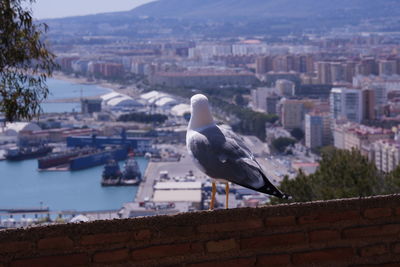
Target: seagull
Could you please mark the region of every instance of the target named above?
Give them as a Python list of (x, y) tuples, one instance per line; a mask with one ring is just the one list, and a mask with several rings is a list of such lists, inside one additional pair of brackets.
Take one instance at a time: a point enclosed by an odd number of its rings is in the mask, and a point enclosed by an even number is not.
[(212, 194), (210, 206), (210, 211), (214, 208), (216, 188), (216, 181), (221, 181), (225, 183), (226, 201), (226, 208), (228, 208), (229, 182), (263, 193), (278, 197), (284, 199), (292, 198), (278, 190), (268, 179), (252, 153), (241, 138), (231, 131), (223, 127), (216, 125), (213, 119), (207, 97), (201, 94), (197, 94), (191, 97), (191, 117), (187, 128), (186, 143), (187, 149), (195, 164), (202, 172), (212, 178)]

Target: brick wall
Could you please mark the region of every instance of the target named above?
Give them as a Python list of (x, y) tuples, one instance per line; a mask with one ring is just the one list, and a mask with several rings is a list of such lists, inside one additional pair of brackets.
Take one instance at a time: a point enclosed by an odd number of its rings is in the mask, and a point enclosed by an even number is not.
[(392, 195), (360, 199), (352, 199), (274, 206), (262, 208), (249, 208), (190, 213), (173, 216), (166, 216), (60, 225), (23, 229), (0, 231), (0, 266), (35, 266), (114, 265), (131, 263), (136, 266), (194, 266), (198, 267), (219, 266), (400, 266), (400, 195)]

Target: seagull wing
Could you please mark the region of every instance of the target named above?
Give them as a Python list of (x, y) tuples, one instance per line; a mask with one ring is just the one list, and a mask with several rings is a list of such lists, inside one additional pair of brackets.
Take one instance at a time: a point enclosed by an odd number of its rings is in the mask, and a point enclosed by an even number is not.
[(244, 143), (242, 139), (232, 132), (221, 127), (213, 126), (205, 129), (199, 132), (193, 132), (188, 140), (188, 148), (195, 160), (210, 177), (215, 178), (224, 179), (237, 184), (260, 192), (265, 193), (279, 197), (285, 196), (269, 181), (251, 152)]

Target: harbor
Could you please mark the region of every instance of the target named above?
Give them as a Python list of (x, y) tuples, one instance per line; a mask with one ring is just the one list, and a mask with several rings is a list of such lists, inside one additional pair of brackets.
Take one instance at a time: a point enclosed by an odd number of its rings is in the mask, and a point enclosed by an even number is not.
[[(108, 210), (119, 210), (124, 203), (132, 201), (135, 196), (137, 190), (137, 186), (120, 187), (102, 187), (101, 184), (103, 166), (98, 166), (83, 170), (72, 172), (68, 171), (40, 172), (37, 171), (37, 160), (31, 159), (17, 162), (12, 162), (5, 160), (0, 162), (0, 170), (2, 171), (0, 178), (2, 185), (0, 188), (0, 208), (14, 208), (38, 206), (42, 202), (44, 206), (48, 206), (52, 210), (61, 211), (66, 210), (85, 211)], [(143, 174), (149, 161), (143, 157), (136, 157), (136, 159)], [(120, 161), (121, 165), (125, 161)]]
[[(44, 105), (59, 105), (58, 109), (65, 113), (47, 113), (42, 116), (40, 124), (32, 122), (19, 122), (3, 128), (2, 145), (0, 145), (0, 156), (5, 159), (0, 164), (2, 186), (0, 190), (0, 208), (6, 210), (0, 213), (0, 227), (23, 227), (31, 225), (120, 218), (127, 218), (178, 213), (209, 209), (211, 196), (211, 180), (196, 167), (186, 151), (185, 141), (188, 106), (181, 99), (155, 91), (137, 95), (135, 100), (115, 92), (102, 95), (101, 99), (92, 101), (92, 96), (110, 91), (93, 85), (79, 84), (84, 90), (78, 90), (74, 84), (72, 95), (61, 93), (53, 96), (48, 102), (60, 101), (60, 103), (44, 103)], [(268, 197), (235, 185), (230, 185), (228, 208), (256, 206), (262, 205), (268, 201)], [(120, 121), (119, 116), (138, 110), (151, 113), (156, 112), (169, 119), (163, 123), (158, 124), (150, 120), (146, 122)], [(249, 145), (263, 163), (268, 147), (251, 137), (246, 137)], [(225, 183), (218, 183), (215, 209), (225, 208)], [(65, 99), (77, 99), (79, 92), (87, 97), (81, 104), (80, 108), (69, 114), (69, 103), (61, 103)], [(41, 211), (20, 210), (21, 208), (39, 206), (49, 208)], [(33, 148), (47, 145), (52, 150), (42, 152)], [(10, 159), (12, 152), (18, 156), (14, 161)], [(171, 106), (179, 107), (173, 113)], [(33, 151), (32, 155), (27, 156), (28, 151)], [(7, 209), (21, 212), (8, 212)], [(281, 178), (276, 176), (275, 183)]]

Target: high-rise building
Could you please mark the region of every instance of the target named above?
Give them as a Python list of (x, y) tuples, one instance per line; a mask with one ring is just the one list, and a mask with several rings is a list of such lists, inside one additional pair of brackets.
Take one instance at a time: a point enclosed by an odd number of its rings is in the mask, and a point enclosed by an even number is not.
[(304, 115), (305, 107), (304, 102), (297, 100), (289, 100), (287, 99), (283, 101), (282, 106), (282, 112), (281, 121), (284, 128), (288, 129), (299, 128), (303, 129), (304, 123)]
[(375, 91), (371, 89), (364, 89), (362, 90), (363, 112), (362, 119), (365, 120), (374, 120), (375, 118), (375, 113), (376, 103), (375, 99), (376, 99), (375, 95)]
[(379, 74), (379, 70), (378, 65), (375, 59), (371, 57), (367, 57), (369, 58), (363, 58), (356, 66), (356, 73), (360, 75), (366, 76), (373, 75), (377, 75)]
[(379, 63), (379, 75), (392, 75), (397, 74), (397, 64), (396, 60), (380, 60)]
[(266, 107), (265, 112), (268, 114), (278, 115), (277, 106), (281, 98), (280, 96), (276, 95), (271, 95), (266, 97)]
[(321, 147), (322, 143), (323, 121), (321, 116), (310, 114), (306, 114), (305, 119), (305, 145), (310, 148)]
[(345, 64), (343, 64), (340, 62), (333, 62), (331, 63), (330, 64), (331, 76), (332, 82), (340, 82), (345, 81)]
[(276, 87), (283, 96), (294, 96), (295, 94), (295, 85), (292, 81), (281, 79), (280, 79), (276, 81)]
[(314, 112), (305, 115), (305, 145), (310, 148), (314, 148), (324, 146), (331, 144), (332, 137), (332, 133), (330, 125), (330, 118), (329, 113), (312, 113)]
[(362, 121), (363, 109), (362, 95), (361, 90), (357, 89), (339, 88), (334, 88), (331, 90), (330, 97), (331, 115), (333, 119), (342, 120), (344, 119), (350, 121), (359, 123)]
[(273, 58), (270, 56), (265, 56), (261, 57), (258, 57), (256, 60), (256, 73), (259, 74), (264, 74), (268, 72), (273, 70)]
[(260, 111), (267, 112), (267, 97), (273, 95), (275, 95), (274, 94), (276, 90), (275, 88), (261, 87), (252, 90), (251, 93), (253, 108)]
[(299, 72), (302, 73), (313, 73), (314, 71), (314, 63), (313, 56), (311, 55), (302, 55), (300, 56), (299, 57)]
[(319, 83), (324, 84), (332, 84), (331, 67), (331, 66), (330, 62), (317, 62), (317, 71)]
[(345, 73), (344, 80), (351, 83), (353, 80), (353, 78), (356, 74), (356, 64), (357, 63), (349, 61), (351, 62), (346, 62), (345, 67)]

